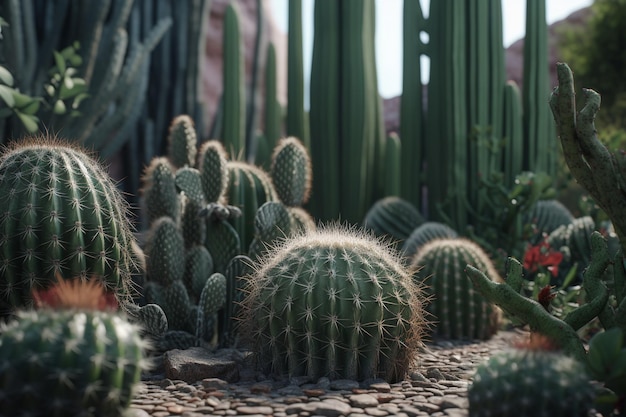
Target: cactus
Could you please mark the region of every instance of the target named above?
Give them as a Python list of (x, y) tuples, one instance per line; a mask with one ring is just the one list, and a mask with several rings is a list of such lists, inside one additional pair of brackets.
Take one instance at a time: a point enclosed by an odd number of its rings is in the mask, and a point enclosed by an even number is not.
[[(265, 87), (266, 91), (265, 95), (264, 116), (264, 137), (265, 141), (261, 150), (257, 145), (256, 156), (257, 164), (266, 169), (270, 169), (269, 165), (270, 159), (269, 150), (274, 149), (279, 139), (282, 135), (281, 126), (281, 113), (282, 109), (277, 97), (276, 60), (275, 44), (269, 43), (267, 50), (266, 68), (265, 79)], [(267, 151), (267, 154), (262, 154)]]
[(379, 377), (394, 381), (402, 379), (415, 353), (424, 325), (421, 294), (409, 271), (388, 248), (373, 238), (355, 230), (346, 230), (336, 227), (328, 227), (324, 229), (289, 238), (275, 248), (257, 265), (247, 284), (247, 295), (243, 303), (242, 324), (245, 330), (242, 334), (252, 335), (251, 346), (255, 349), (259, 366), (266, 372), (293, 377), (304, 375), (314, 379), (324, 376), (331, 378), (365, 379)]
[(225, 196), (229, 181), (229, 170), (227, 166), (227, 155), (222, 144), (218, 141), (212, 140), (204, 143), (201, 147), (199, 153), (199, 168), (201, 175), (201, 182), (203, 189), (204, 196), (207, 202), (221, 203), (224, 202)]
[(497, 282), (501, 281), (491, 261), (481, 247), (466, 239), (458, 238), (456, 239), (437, 239), (425, 244), (413, 259), (412, 266), (417, 269), (416, 279), (424, 283), (433, 299), (427, 308), (437, 322), (435, 330), (436, 334), (449, 339), (488, 339), (497, 332), (500, 320), (500, 310), (486, 299), (472, 287), (471, 281), (464, 274), (465, 267), (469, 264), (486, 273), (490, 280)]
[(399, 197), (391, 196), (377, 201), (367, 212), (363, 222), (363, 226), (366, 230), (370, 230), (377, 236), (385, 236), (393, 240), (394, 245), (401, 246), (406, 238), (412, 233), (412, 231), (424, 223), (424, 219), (417, 209), (409, 202)]
[(288, 25), (287, 82), (287, 97), (286, 130), (287, 136), (292, 136), (298, 138), (308, 150), (310, 147), (309, 128), (304, 107), (304, 83), (303, 76), (304, 72), (302, 12), (302, 0), (293, 0), (289, 2), (288, 13)]
[(105, 170), (79, 147), (66, 144), (59, 139), (41, 136), (23, 140), (6, 148), (0, 157), (0, 189), (5, 197), (0, 203), (0, 265), (0, 314), (5, 315), (14, 308), (29, 305), (32, 289), (49, 287), (57, 274), (102, 280), (109, 291), (116, 293), (123, 305), (131, 294), (131, 274), (136, 271), (138, 253), (127, 215), (127, 205)]
[(3, 415), (30, 415), (63, 416), (75, 415), (112, 417), (120, 415), (129, 406), (142, 371), (151, 367), (144, 354), (149, 343), (140, 337), (140, 327), (130, 323), (121, 315), (110, 310), (109, 302), (102, 298), (104, 290), (96, 281), (61, 281), (47, 291), (35, 292), (33, 297), (41, 303), (38, 310), (19, 311), (15, 320), (0, 324), (0, 375), (0, 407)]
[(524, 224), (533, 224), (535, 230), (534, 235), (530, 240), (537, 240), (531, 243), (541, 240), (544, 233), (549, 234), (560, 226), (571, 224), (574, 218), (571, 212), (560, 201), (553, 199), (537, 201), (523, 217)]
[(587, 417), (593, 407), (594, 389), (583, 364), (559, 352), (518, 349), (512, 349), (507, 351), (496, 353), (485, 363), (478, 367), (468, 391), (469, 413), (471, 417), (495, 416), (506, 417), (574, 417)]
[(410, 235), (406, 239), (403, 244), (401, 250), (403, 254), (406, 258), (412, 259), (422, 246), (434, 239), (443, 238), (457, 238), (458, 234), (455, 230), (443, 223), (435, 222), (425, 222), (412, 231)]
[(186, 166), (194, 166), (197, 152), (197, 140), (196, 133), (193, 121), (188, 115), (179, 115), (173, 119), (170, 125), (169, 132), (167, 139), (168, 143), (168, 157), (174, 167), (179, 168)]
[(312, 177), (311, 161), (305, 147), (299, 140), (294, 137), (289, 137), (281, 140), (275, 148), (272, 157), (272, 164), (270, 173), (278, 198), (287, 206), (291, 207), (304, 205), (309, 199)]
[(151, 224), (159, 218), (163, 216), (167, 216), (173, 219), (178, 218), (180, 210), (180, 203), (176, 186), (176, 180), (174, 175), (175, 169), (167, 158), (161, 157), (153, 159), (146, 169), (142, 177), (143, 186), (142, 190), (144, 210), (146, 214), (146, 220)]

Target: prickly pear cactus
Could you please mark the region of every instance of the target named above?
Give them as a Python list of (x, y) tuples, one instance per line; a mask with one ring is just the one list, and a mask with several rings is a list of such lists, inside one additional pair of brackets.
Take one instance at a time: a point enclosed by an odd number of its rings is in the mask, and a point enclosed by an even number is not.
[(131, 276), (136, 270), (138, 251), (127, 216), (127, 204), (106, 172), (96, 161), (75, 145), (68, 145), (58, 139), (43, 136), (22, 140), (6, 148), (0, 157), (0, 230), (0, 318), (15, 309), (30, 304), (32, 289), (49, 287), (57, 274), (102, 280), (109, 291), (115, 292), (120, 300), (130, 297)]
[(292, 207), (297, 207), (301, 206), (307, 202), (310, 194), (312, 179), (312, 171), (310, 158), (306, 149), (302, 143), (294, 137), (289, 137), (281, 140), (276, 147), (272, 156), (271, 177), (280, 201), (287, 206)]
[(256, 351), (258, 362), (265, 372), (293, 377), (305, 375), (315, 379), (323, 376), (358, 380), (380, 377), (393, 382), (403, 378), (418, 345), (425, 324), (422, 308), (423, 301), (418, 288), (410, 273), (388, 247), (371, 237), (352, 230), (330, 227), (287, 239), (284, 243), (272, 250), (257, 267), (248, 282), (247, 295), (243, 303), (243, 324), (247, 331), (241, 333), (252, 335), (251, 345)]
[(492, 280), (501, 281), (491, 261), (483, 250), (475, 243), (466, 239), (458, 238), (456, 239), (436, 239), (423, 246), (413, 259), (412, 266), (417, 270), (415, 277), (419, 282), (424, 283), (428, 293), (433, 297), (428, 306), (428, 310), (434, 317), (436, 334), (449, 339), (488, 339), (497, 331), (500, 317), (500, 310), (494, 305), (486, 301), (474, 288), (470, 280), (465, 273), (465, 268), (469, 264), (485, 272)]
[(393, 196), (389, 196), (377, 201), (368, 211), (363, 222), (364, 228), (372, 231), (378, 236), (386, 236), (397, 242), (401, 245), (407, 237), (409, 237), (412, 231), (424, 223), (424, 219), (415, 206), (399, 197)]
[[(128, 322), (124, 316), (111, 310), (100, 310), (64, 304), (61, 308), (46, 304), (37, 310), (19, 311), (14, 320), (0, 324), (0, 401), (0, 414), (8, 416), (87, 416), (118, 417), (129, 406), (142, 371), (149, 368), (150, 364), (144, 355), (148, 344), (140, 335), (140, 327)], [(70, 285), (68, 289), (45, 296), (46, 300), (57, 299), (82, 303), (88, 300), (94, 288), (87, 286), (87, 292), (80, 291), (83, 286)], [(80, 290), (72, 296), (67, 293), (76, 288)]]
[(470, 417), (485, 417), (489, 416), (510, 417), (588, 417), (593, 406), (594, 390), (583, 364), (558, 352), (514, 349), (495, 354), (484, 364), (478, 367), (468, 392)]

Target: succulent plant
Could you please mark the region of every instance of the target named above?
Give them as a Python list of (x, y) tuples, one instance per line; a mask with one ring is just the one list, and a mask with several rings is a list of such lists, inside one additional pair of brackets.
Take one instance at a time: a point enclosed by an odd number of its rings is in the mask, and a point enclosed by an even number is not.
[(535, 230), (535, 234), (531, 243), (536, 243), (541, 240), (542, 233), (549, 234), (560, 226), (570, 224), (574, 219), (572, 213), (559, 201), (551, 198), (547, 200), (538, 200), (524, 217), (523, 221), (526, 223), (533, 223)]
[(465, 268), (469, 264), (486, 273), (488, 277), (494, 281), (502, 281), (490, 259), (480, 246), (469, 240), (462, 238), (455, 239), (435, 239), (423, 246), (413, 259), (412, 265), (417, 271), (414, 277), (420, 282), (425, 284), (426, 290), (432, 299), (428, 306), (428, 311), (433, 315), (436, 322), (435, 329), (436, 334), (449, 339), (487, 339), (497, 332), (500, 319), (500, 310), (474, 289), (472, 283), (465, 274)]
[(413, 258), (414, 256), (421, 247), (432, 240), (439, 238), (457, 238), (458, 234), (456, 231), (444, 223), (428, 221), (415, 228), (405, 240), (401, 250), (404, 256), (408, 258)]
[(522, 349), (512, 349), (494, 354), (487, 362), (478, 367), (468, 391), (470, 417), (509, 417), (566, 417), (587, 417), (593, 407), (594, 389), (582, 363), (560, 352)]
[(76, 145), (69, 145), (56, 138), (40, 136), (16, 142), (5, 149), (0, 157), (0, 191), (4, 197), (0, 201), (0, 301), (0, 315), (6, 315), (16, 308), (30, 305), (32, 290), (49, 287), (55, 280), (56, 274), (101, 280), (109, 291), (116, 293), (120, 301), (127, 300), (131, 295), (132, 274), (137, 270), (138, 251), (127, 215), (127, 204), (111, 179), (101, 165)]
[(297, 207), (301, 206), (307, 202), (310, 194), (312, 178), (312, 171), (310, 157), (304, 145), (295, 137), (288, 137), (281, 140), (275, 148), (272, 156), (271, 177), (278, 196), (281, 202), (290, 207)]
[(0, 375), (0, 408), (2, 415), (69, 416), (98, 416), (109, 417), (118, 416), (129, 406), (142, 371), (149, 368), (151, 363), (144, 357), (148, 343), (140, 335), (141, 328), (127, 321), (124, 316), (106, 307), (115, 307), (115, 298), (107, 297), (99, 282), (76, 279), (72, 281), (61, 281), (47, 291), (35, 292), (35, 299), (41, 304), (39, 309), (18, 312), (15, 320), (0, 324)]
[(251, 346), (256, 352), (258, 363), (265, 372), (292, 377), (297, 376), (361, 379), (380, 377), (393, 381), (402, 379), (413, 357), (425, 325), (421, 293), (409, 270), (389, 248), (372, 237), (360, 232), (331, 226), (288, 238), (263, 258), (248, 281), (243, 305), (242, 333), (251, 335)]
[(389, 196), (377, 201), (374, 204), (368, 211), (363, 222), (363, 227), (371, 231), (378, 236), (385, 236), (402, 245), (405, 239), (409, 237), (412, 231), (424, 223), (424, 219), (415, 206), (399, 197), (393, 196)]

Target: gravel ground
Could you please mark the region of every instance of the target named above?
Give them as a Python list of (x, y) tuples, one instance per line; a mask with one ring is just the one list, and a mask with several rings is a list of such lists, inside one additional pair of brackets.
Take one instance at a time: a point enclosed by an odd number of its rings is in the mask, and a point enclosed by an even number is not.
[(190, 384), (180, 381), (161, 378), (157, 375), (143, 381), (131, 406), (131, 416), (136, 417), (157, 417), (180, 416), (190, 417), (213, 416), (299, 416), (303, 417), (320, 416), (382, 417), (387, 416), (442, 416), (459, 417), (468, 416), (467, 388), (477, 365), (485, 361), (491, 354), (507, 348), (514, 339), (525, 337), (521, 331), (501, 331), (490, 340), (483, 342), (469, 342), (436, 340), (427, 344), (419, 354), (416, 366), (402, 382), (390, 384), (381, 380), (359, 382), (348, 380), (329, 380), (325, 378), (312, 382), (305, 379), (286, 381), (269, 380), (251, 371), (242, 374), (241, 380), (235, 384), (212, 378)]

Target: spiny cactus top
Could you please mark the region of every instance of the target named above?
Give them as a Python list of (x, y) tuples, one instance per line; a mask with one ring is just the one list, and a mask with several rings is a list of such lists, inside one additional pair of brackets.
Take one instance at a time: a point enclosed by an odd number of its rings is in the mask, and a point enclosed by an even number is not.
[(269, 372), (281, 375), (359, 379), (379, 377), (389, 380), (401, 379), (412, 361), (425, 324), (423, 314), (423, 300), (410, 272), (390, 249), (371, 237), (364, 234), (333, 227), (327, 227), (289, 238), (263, 258), (249, 282), (249, 293), (243, 303), (245, 313), (243, 321), (247, 331), (241, 334), (252, 334), (254, 347), (257, 351), (259, 362)]
[(49, 287), (57, 274), (88, 279), (96, 277), (104, 281), (109, 291), (114, 291), (118, 296), (127, 297), (130, 293), (131, 273), (135, 270), (137, 249), (127, 216), (127, 204), (106, 172), (98, 163), (79, 148), (50, 137), (36, 137), (18, 142), (7, 148), (0, 157), (0, 230), (0, 315), (6, 314), (17, 307), (30, 304), (32, 289)]

